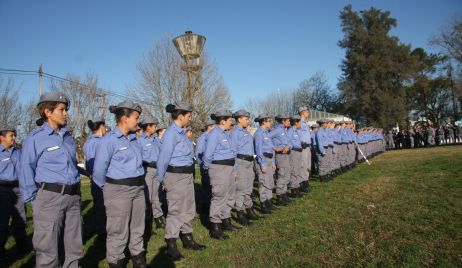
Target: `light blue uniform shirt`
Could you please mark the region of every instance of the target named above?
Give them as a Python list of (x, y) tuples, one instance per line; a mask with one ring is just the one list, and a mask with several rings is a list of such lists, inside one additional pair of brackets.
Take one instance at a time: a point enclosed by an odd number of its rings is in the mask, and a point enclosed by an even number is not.
[[(274, 146), (271, 138), (269, 134), (269, 130), (262, 127), (261, 127), (255, 132), (254, 137), (254, 145), (256, 157), (259, 164), (261, 168), (266, 168), (266, 165), (264, 161), (264, 157), (263, 153), (267, 153), (274, 154)], [(274, 156), (271, 160), (274, 166), (275, 162)]]
[(203, 157), (205, 150), (207, 139), (208, 132), (206, 130), (205, 132), (201, 134), (197, 140), (195, 156), (198, 164), (201, 165), (202, 165), (203, 161)]
[(159, 144), (160, 143), (155, 141), (155, 136), (148, 137), (144, 132), (137, 140), (141, 147), (142, 151), (142, 160), (144, 163), (148, 163), (157, 162), (160, 149)]
[(144, 170), (142, 164), (142, 150), (136, 138), (136, 134), (132, 134), (125, 136), (117, 126), (114, 129), (106, 134), (97, 145), (97, 150), (94, 164), (93, 179), (98, 186), (103, 187), (107, 177), (116, 180), (138, 177), (144, 174)]
[(207, 135), (207, 141), (205, 150), (203, 158), (203, 164), (206, 169), (211, 165), (213, 160), (221, 160), (232, 159), (236, 157), (236, 155), (231, 146), (231, 139), (229, 131), (225, 131), (218, 125)]
[(302, 128), (298, 129), (301, 141), (304, 143), (311, 144), (311, 132), (310, 127), (305, 121), (301, 120), (301, 127)]
[(166, 171), (169, 165), (176, 167), (185, 166), (189, 166), (193, 165), (194, 161), (194, 154), (191, 142), (188, 137), (185, 136), (185, 129), (180, 127), (176, 123), (172, 123), (167, 129), (164, 134), (162, 138), (162, 144), (160, 148), (160, 152), (157, 164), (157, 178), (159, 181), (163, 181), (165, 176)]
[(11, 147), (10, 150), (5, 149), (0, 143), (0, 180), (3, 181), (17, 181), (18, 179), (18, 173), (20, 166), (19, 167), (20, 155), (20, 150), (14, 147)]
[(59, 134), (54, 131), (46, 122), (41, 127), (33, 130), (24, 141), (22, 152), (20, 159), (20, 170), (19, 178), (22, 197), (25, 202), (34, 201), (37, 190), (37, 184), (44, 183), (56, 183), (66, 185), (72, 185), (80, 182), (79, 171), (77, 167), (76, 152), (76, 145), (73, 138), (65, 128), (61, 128)]
[(274, 147), (278, 147), (278, 148), (282, 149), (287, 146), (290, 146), (289, 141), (289, 139), (287, 135), (287, 130), (285, 126), (281, 124), (278, 124), (269, 134), (272, 139), (272, 140)]
[(325, 154), (325, 150), (329, 145), (329, 139), (328, 132), (329, 130), (325, 128), (319, 128), (316, 133), (315, 137), (316, 139), (316, 143), (319, 154), (320, 152), (323, 156)]
[(292, 149), (293, 148), (302, 149), (302, 146), (300, 134), (301, 131), (298, 131), (301, 129), (297, 129), (293, 127), (290, 127), (288, 130), (287, 136), (288, 136), (290, 144), (290, 148)]
[(86, 170), (89, 174), (93, 174), (94, 161), (95, 159), (96, 151), (98, 142), (101, 140), (101, 136), (94, 134), (87, 139), (83, 146), (83, 151), (85, 156), (86, 162)]
[(233, 151), (235, 151), (237, 156), (237, 154), (239, 154), (243, 155), (252, 156), (254, 155), (253, 138), (251, 134), (249, 133), (247, 129), (242, 128), (240, 125), (236, 125), (231, 132), (231, 139)]

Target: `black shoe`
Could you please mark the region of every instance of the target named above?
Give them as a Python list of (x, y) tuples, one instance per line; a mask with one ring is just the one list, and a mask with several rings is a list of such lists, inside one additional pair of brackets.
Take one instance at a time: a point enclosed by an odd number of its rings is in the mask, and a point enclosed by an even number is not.
[(31, 242), (25, 239), (23, 240), (17, 241), (17, 247), (18, 253), (23, 254), (28, 253), (33, 250), (33, 247)]
[(164, 229), (165, 227), (165, 218), (162, 216), (161, 216), (157, 218), (154, 218), (155, 226), (156, 224), (156, 229)]
[(237, 215), (238, 223), (244, 226), (247, 226), (251, 224), (249, 220), (245, 215), (243, 211), (237, 211)]
[(146, 262), (145, 252), (143, 252), (135, 256), (130, 257), (132, 258), (132, 260), (133, 268), (145, 268), (147, 267)]
[(270, 208), (268, 207), (267, 202), (268, 201), (263, 201), (265, 202), (261, 202), (261, 213), (266, 214), (271, 214), (272, 212)]
[(300, 190), (303, 193), (307, 193), (311, 190), (310, 189), (309, 181), (304, 181), (301, 183)]
[(286, 203), (284, 199), (283, 194), (279, 195), (277, 195), (277, 205), (280, 206), (286, 206), (289, 204), (287, 203)]
[(221, 224), (219, 223), (211, 223), (210, 236), (215, 239), (220, 240), (225, 240), (229, 238), (229, 236), (224, 233), (221, 229)]
[(173, 261), (178, 261), (183, 258), (185, 257), (183, 256), (182, 256), (178, 250), (176, 240), (176, 238), (172, 238), (170, 239), (166, 239), (167, 247), (167, 256)]
[(274, 205), (273, 207), (273, 204), (271, 200), (272, 199), (269, 199), (264, 202), (266, 202), (266, 206), (267, 206), (269, 210), (273, 212), (274, 211), (277, 209)]
[(3, 247), (2, 249), (1, 247), (0, 252), (0, 263), (4, 263), (9, 260), (8, 259), (8, 258)]
[(288, 199), (288, 195), (286, 192), (284, 195), (283, 193), (283, 198), (284, 202), (288, 205), (290, 202), (289, 197)]
[(300, 192), (300, 188), (293, 188), (291, 191), (291, 197), (295, 198), (299, 198), (303, 196), (302, 195)]
[(233, 231), (241, 229), (241, 227), (234, 226), (231, 222), (231, 218), (226, 218), (228, 219), (223, 219), (221, 224), (222, 230), (231, 231)]
[(254, 207), (251, 207), (246, 209), (247, 214), (247, 218), (251, 220), (259, 220), (261, 217), (258, 216), (255, 212), (253, 208)]
[(109, 268), (123, 268), (124, 266), (124, 260), (118, 260), (117, 263), (108, 263)]
[(193, 239), (192, 233), (184, 234), (180, 233), (180, 237), (182, 241), (183, 245), (183, 247), (187, 249), (198, 250), (203, 250), (207, 247), (205, 245), (199, 244)]

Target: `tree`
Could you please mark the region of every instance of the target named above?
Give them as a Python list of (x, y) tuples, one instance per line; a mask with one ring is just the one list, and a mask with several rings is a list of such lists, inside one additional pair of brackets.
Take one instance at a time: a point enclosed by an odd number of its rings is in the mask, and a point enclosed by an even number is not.
[(2, 111), (0, 114), (0, 126), (12, 126), (18, 128), (20, 127), (21, 118), (23, 110), (21, 105), (19, 101), (18, 92), (18, 88), (16, 87), (13, 79), (10, 78), (6, 81), (0, 78), (0, 111)]
[[(181, 68), (183, 62), (172, 42), (171, 38), (167, 37), (155, 43), (153, 47), (145, 54), (138, 64), (137, 68), (139, 76), (137, 85), (133, 86), (128, 89), (128, 94), (135, 98), (146, 100), (141, 104), (143, 108), (143, 113), (157, 117), (159, 121), (166, 124), (170, 122), (170, 118), (165, 109), (166, 105), (175, 101), (181, 101), (185, 93), (187, 83), (186, 74)], [(203, 127), (203, 123), (209, 118), (210, 114), (219, 109), (230, 109), (232, 105), (232, 101), (228, 90), (224, 84), (223, 78), (219, 73), (215, 64), (205, 52), (201, 59), (203, 60), (202, 79), (202, 90), (196, 93), (194, 100), (194, 109), (192, 126), (195, 133)]]
[(260, 114), (265, 113), (274, 117), (279, 114), (284, 114), (293, 115), (295, 111), (294, 100), (294, 95), (292, 90), (283, 90), (278, 89), (271, 91), (261, 99), (259, 98), (252, 98), (247, 101), (245, 105), (245, 109), (251, 113), (252, 119), (256, 117)]
[(444, 54), (448, 55), (451, 59), (457, 62), (459, 66), (462, 66), (462, 19), (459, 17), (454, 17), (449, 24), (444, 26), (440, 34), (431, 38), (430, 44), (441, 48)]
[(413, 70), (414, 58), (410, 56), (410, 46), (401, 44), (397, 37), (389, 36), (390, 30), (398, 25), (396, 19), (390, 17), (390, 12), (373, 8), (359, 12), (353, 11), (350, 4), (341, 11), (340, 16), (344, 38), (337, 44), (346, 50), (345, 58), (341, 63), (342, 75), (339, 82), (340, 98), (345, 101), (345, 113), (349, 116), (356, 119), (361, 123), (389, 127), (397, 123), (406, 121), (408, 112), (405, 88)]
[(336, 98), (335, 94), (329, 85), (327, 77), (324, 72), (317, 72), (309, 78), (301, 82), (299, 87), (294, 93), (294, 104), (295, 108), (303, 106), (307, 106), (315, 110), (332, 112)]

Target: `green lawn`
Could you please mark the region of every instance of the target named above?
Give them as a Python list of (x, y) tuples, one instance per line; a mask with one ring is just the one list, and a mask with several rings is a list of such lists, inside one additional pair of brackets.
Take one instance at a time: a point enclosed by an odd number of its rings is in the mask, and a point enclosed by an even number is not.
[[(317, 266), (427, 266), (462, 267), (462, 145), (438, 148), (392, 151), (376, 157), (370, 166), (363, 164), (328, 183), (313, 181), (311, 193), (246, 228), (230, 234), (231, 239), (224, 241), (212, 240), (198, 218), (194, 223), (196, 240), (207, 245), (207, 249), (199, 253), (180, 249), (185, 259), (174, 264), (179, 267), (294, 267)], [(155, 267), (174, 267), (165, 257), (163, 231), (157, 229), (149, 241), (147, 260)], [(81, 262), (82, 267), (105, 267), (104, 252), (93, 245), (94, 237), (85, 235), (85, 257)], [(86, 233), (90, 232), (93, 224), (89, 215), (92, 206), (88, 181), (83, 181), (82, 206)], [(35, 259), (32, 253), (15, 262), (11, 267), (32, 266)], [(11, 249), (15, 243), (11, 239), (6, 247)], [(33, 230), (29, 221), (29, 233)]]

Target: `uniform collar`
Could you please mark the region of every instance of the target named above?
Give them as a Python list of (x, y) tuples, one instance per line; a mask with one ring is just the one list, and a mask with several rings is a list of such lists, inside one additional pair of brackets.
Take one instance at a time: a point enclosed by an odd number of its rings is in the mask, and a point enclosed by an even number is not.
[(179, 126), (174, 122), (172, 124), (175, 129), (179, 134), (183, 134), (185, 133), (185, 129)]
[[(125, 137), (125, 136), (120, 130), (117, 125), (114, 129), (114, 134), (115, 134), (117, 138)], [(134, 134), (129, 134), (127, 135), (127, 139), (130, 140), (136, 139), (136, 134), (132, 133)]]
[[(55, 131), (49, 124), (45, 122), (42, 126), (42, 128), (47, 134), (51, 135), (56, 132)], [(59, 133), (57, 133), (63, 137), (68, 131), (66, 127), (61, 127)]]
[(7, 148), (2, 147), (4, 146), (0, 144), (0, 152), (8, 151), (5, 149)]

